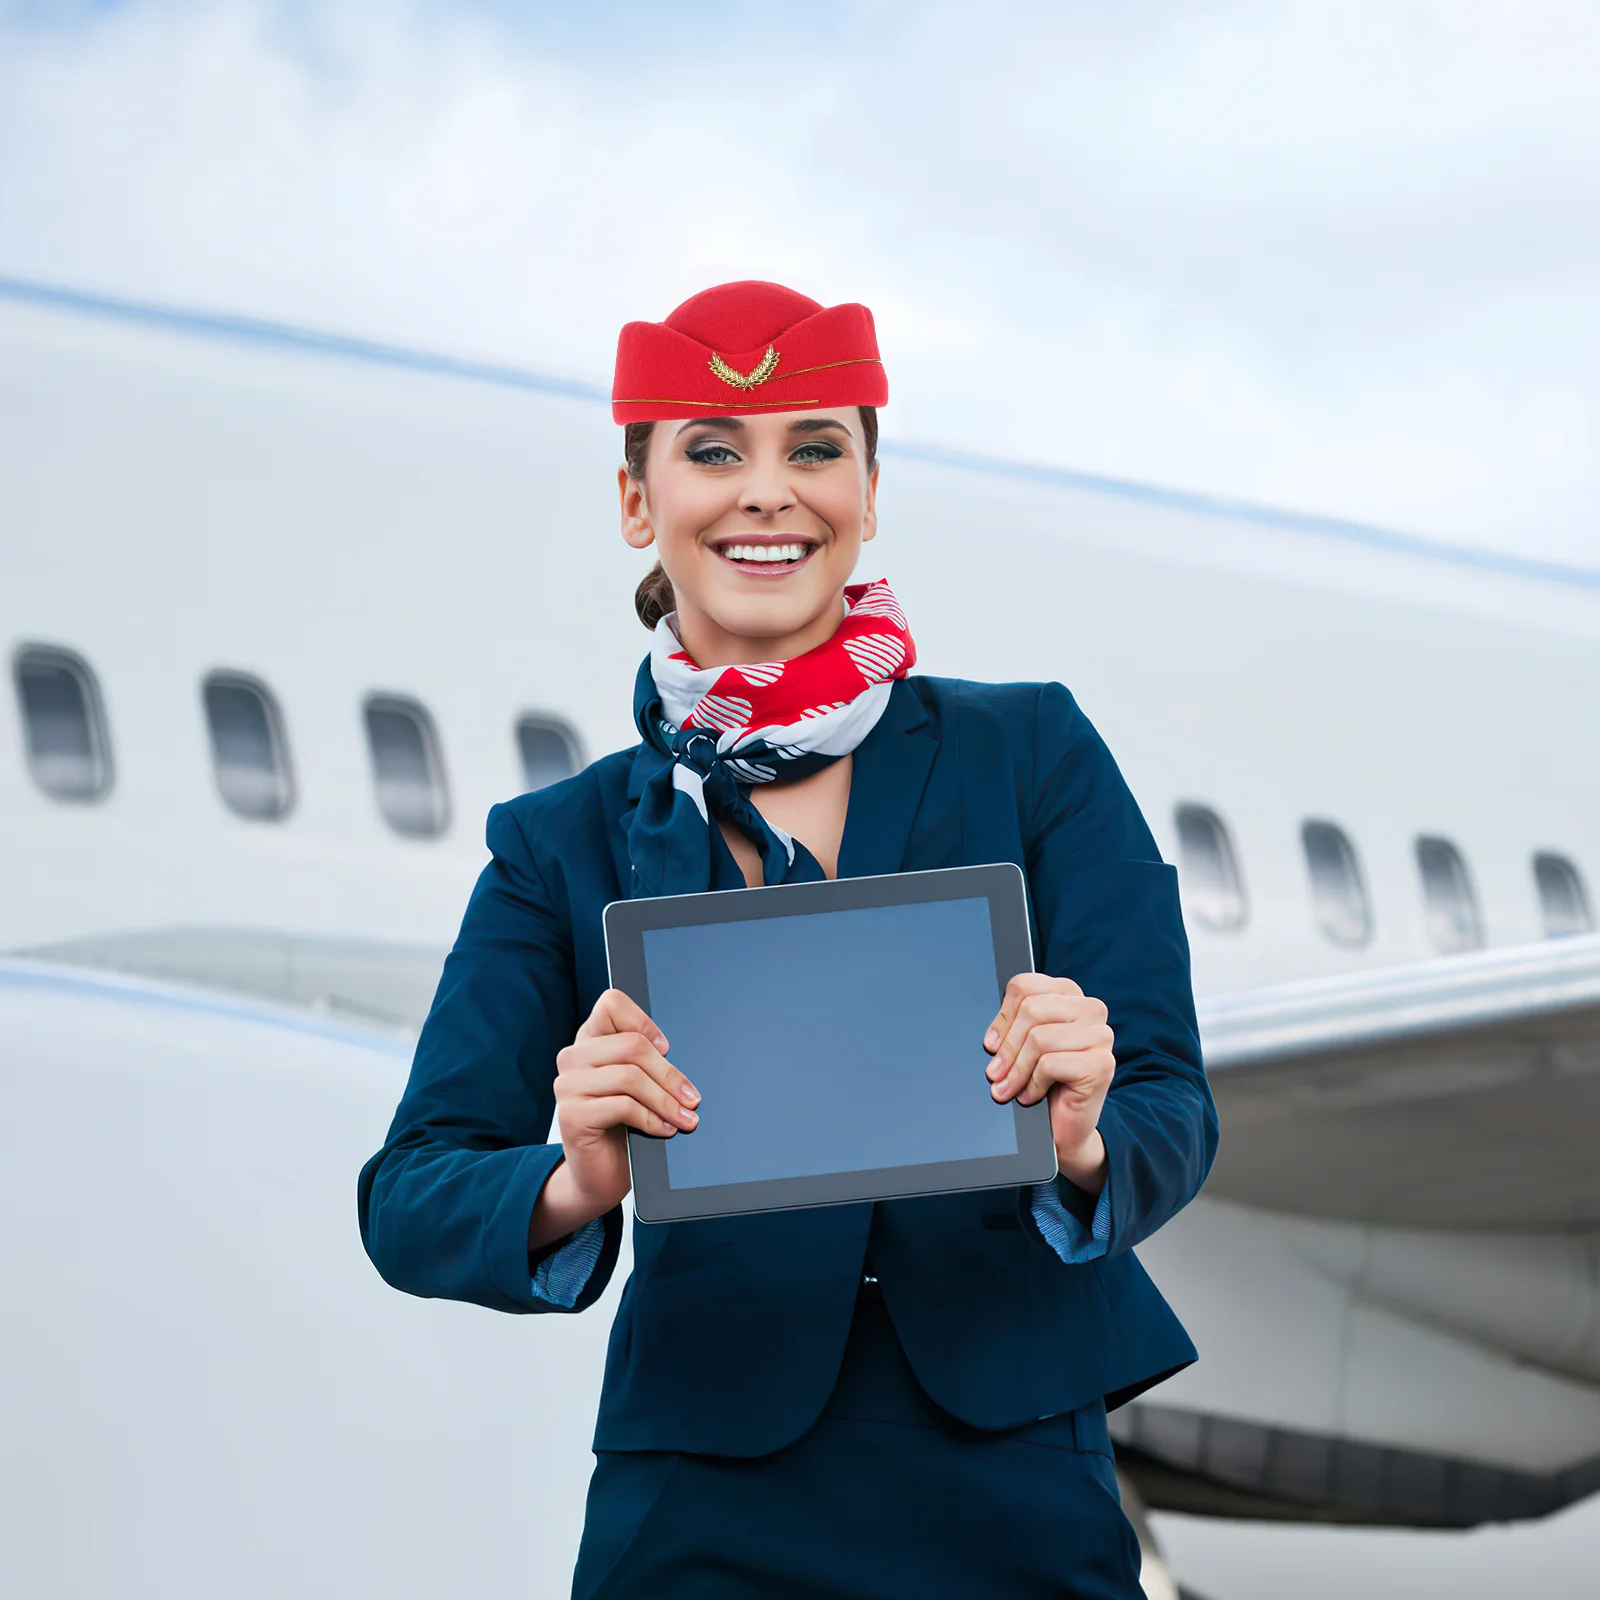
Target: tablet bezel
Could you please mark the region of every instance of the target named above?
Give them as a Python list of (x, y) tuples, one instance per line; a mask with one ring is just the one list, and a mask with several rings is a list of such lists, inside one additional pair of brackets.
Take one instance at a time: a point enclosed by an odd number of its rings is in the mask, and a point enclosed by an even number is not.
[[(603, 911), (603, 924), (611, 984), (650, 1011), (643, 934), (653, 930), (982, 897), (988, 900), (996, 973), (996, 1009), (1011, 976), (1034, 968), (1024, 874), (1015, 863), (1001, 863), (611, 902)], [(674, 1189), (669, 1178), (665, 1138), (628, 1130), (635, 1214), (643, 1222), (665, 1222), (1040, 1183), (1056, 1175), (1057, 1163), (1046, 1103), (1023, 1107), (1012, 1101), (1018, 1147), (1015, 1154)]]

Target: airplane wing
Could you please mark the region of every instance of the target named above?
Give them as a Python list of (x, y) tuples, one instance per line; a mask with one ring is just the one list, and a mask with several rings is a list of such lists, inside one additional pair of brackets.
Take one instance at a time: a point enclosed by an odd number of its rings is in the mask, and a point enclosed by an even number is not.
[(249, 997), (415, 1035), (427, 1014), (444, 962), (444, 950), (400, 942), (291, 933), (239, 927), (169, 926), (84, 937), (9, 952), (20, 958)]
[[(1342, 1221), (1403, 1226), (1537, 1230), (1600, 1223), (1600, 1099), (1600, 934), (1312, 980), (1202, 1000), (1199, 1020), (1222, 1122), (1223, 1142), (1206, 1194), (1270, 1211)], [(443, 952), (400, 945), (211, 928), (164, 928), (33, 949), (32, 957), (239, 993), (415, 1031), (426, 1015)]]
[(1437, 960), (1214, 998), (1200, 1006), (1201, 1030), (1224, 1133), (1207, 1194), (1267, 1210), (1341, 1221), (1397, 1226), (1537, 1230), (1600, 1223), (1600, 934)]
[(1201, 1030), (1223, 1127), (1219, 1157), (1202, 1197), (1140, 1251), (1202, 1351), (1201, 1362), (1112, 1419), (1123, 1466), (1152, 1507), (1191, 1513), (1452, 1528), (1542, 1516), (1600, 1490), (1600, 1262), (1593, 1225), (1600, 1217), (1600, 936), (1585, 936), (1211, 998), (1201, 1004)]

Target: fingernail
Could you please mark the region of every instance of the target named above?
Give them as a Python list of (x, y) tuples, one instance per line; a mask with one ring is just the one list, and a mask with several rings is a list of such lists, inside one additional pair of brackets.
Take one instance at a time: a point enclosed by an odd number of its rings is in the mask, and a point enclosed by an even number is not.
[(985, 1048), (991, 1050), (995, 1049), (999, 1041), (997, 1029), (991, 1027), (986, 1034), (984, 1041)]
[(1007, 1064), (1003, 1057), (996, 1057), (989, 1065), (986, 1070), (987, 1075), (991, 1081), (997, 1081), (1003, 1076), (1007, 1069)]
[(698, 1105), (702, 1097), (699, 1091), (691, 1084), (686, 1081), (680, 1087), (679, 1094), (685, 1105), (692, 1107)]
[(668, 1042), (665, 1037), (658, 1034), (655, 1039), (654, 1044), (658, 1052), (665, 1053), (668, 1048)]
[(697, 1113), (691, 1110), (685, 1109), (681, 1114), (683, 1121), (691, 1128), (697, 1125), (698, 1119)]

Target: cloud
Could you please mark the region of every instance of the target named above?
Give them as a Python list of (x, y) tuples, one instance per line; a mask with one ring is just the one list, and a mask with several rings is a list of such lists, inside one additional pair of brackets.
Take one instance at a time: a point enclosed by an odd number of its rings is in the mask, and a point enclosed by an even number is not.
[(152, 3), (0, 10), (0, 266), (9, 271), (510, 358), (603, 380), (617, 326), (728, 276), (776, 276), (824, 299), (863, 298), (876, 310), (891, 369), (889, 432), (1600, 561), (1600, 14), (1581, 0), (1386, 0), (1017, 5), (871, 4), (533, 7), (242, 0)]

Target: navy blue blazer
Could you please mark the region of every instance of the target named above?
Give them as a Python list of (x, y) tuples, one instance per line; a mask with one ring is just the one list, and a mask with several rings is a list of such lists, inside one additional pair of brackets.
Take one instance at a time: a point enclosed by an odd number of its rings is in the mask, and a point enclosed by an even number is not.
[[(1071, 978), (1108, 1005), (1118, 1066), (1099, 1124), (1109, 1153), (1112, 1235), (1101, 1259), (1067, 1266), (1036, 1232), (1025, 1191), (1014, 1189), (634, 1227), (634, 1265), (612, 1331), (594, 1447), (757, 1456), (796, 1440), (819, 1416), (838, 1373), (867, 1249), (906, 1356), (930, 1397), (962, 1421), (993, 1431), (1105, 1399), (1114, 1406), (1195, 1359), (1189, 1339), (1131, 1251), (1197, 1193), (1217, 1147), (1216, 1115), (1202, 1068), (1176, 883), (1104, 743), (1061, 685), (990, 685), (915, 676), (896, 684), (882, 719), (856, 752), (838, 871), (850, 876), (1011, 860), (1026, 871), (1040, 970)], [(491, 852), (444, 970), (388, 1140), (360, 1174), (362, 1240), (379, 1271), (395, 1288), (522, 1313), (559, 1309), (533, 1292), (526, 1234), (535, 1200), (562, 1153), (552, 1142), (554, 1061), (608, 982), (600, 910), (624, 895), (631, 750), (604, 757), (574, 778), (493, 808), (487, 831)], [(620, 1244), (620, 1210), (607, 1217), (602, 1258), (573, 1309), (583, 1311), (606, 1287)], [(1061, 1200), (1088, 1224), (1094, 1202), (1060, 1177)]]

